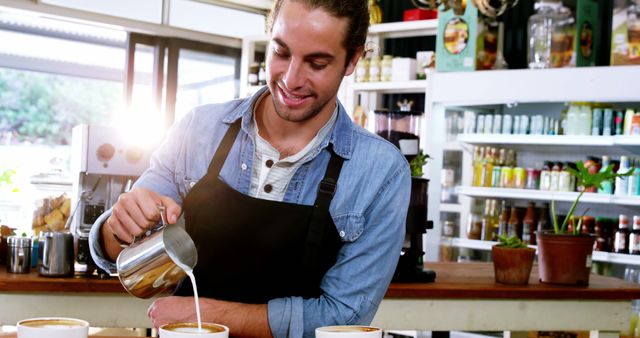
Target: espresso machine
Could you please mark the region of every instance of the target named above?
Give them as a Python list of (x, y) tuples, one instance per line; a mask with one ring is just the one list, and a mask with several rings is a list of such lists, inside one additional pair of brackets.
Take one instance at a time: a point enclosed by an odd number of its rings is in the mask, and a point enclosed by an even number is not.
[(90, 254), (88, 240), (89, 233), (96, 219), (116, 202), (120, 194), (128, 191), (135, 180), (148, 168), (150, 155), (157, 143), (148, 139), (144, 142), (138, 140), (129, 133), (118, 128), (107, 126), (81, 124), (72, 129), (72, 147), (71, 170), (73, 176), (72, 193), (71, 231), (74, 236), (76, 244), (75, 257), (75, 270), (77, 274), (86, 274), (91, 275), (96, 269)]
[[(433, 228), (433, 222), (427, 219), (428, 197), (428, 179), (420, 177), (412, 177), (411, 184), (411, 195), (406, 222), (406, 232), (405, 239), (396, 270), (392, 282), (433, 282), (436, 276), (435, 271), (424, 269), (423, 236), (427, 230)], [(417, 156), (420, 150), (419, 141), (420, 129), (423, 112), (411, 110), (412, 102), (405, 99), (397, 102), (398, 109), (394, 110), (387, 109), (375, 110), (375, 124), (376, 134), (386, 139), (398, 147), (409, 162)]]

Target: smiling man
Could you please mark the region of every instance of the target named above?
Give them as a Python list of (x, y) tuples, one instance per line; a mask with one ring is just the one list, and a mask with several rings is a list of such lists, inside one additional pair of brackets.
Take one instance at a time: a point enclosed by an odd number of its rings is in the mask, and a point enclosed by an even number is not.
[[(410, 192), (410, 172), (406, 160), (393, 145), (355, 125), (337, 99), (337, 92), (343, 77), (351, 74), (363, 53), (369, 18), (366, 0), (276, 0), (269, 19), (271, 38), (267, 52), (267, 86), (250, 98), (196, 108), (173, 126), (166, 140), (154, 155), (149, 169), (139, 178), (131, 192), (121, 195), (105, 223), (92, 229), (92, 254), (101, 267), (112, 270), (121, 246), (157, 224), (160, 218), (157, 205), (165, 205), (170, 223), (184, 211), (187, 230), (198, 247), (198, 262), (195, 269), (203, 320), (227, 325), (232, 335), (240, 337), (313, 337), (315, 328), (328, 325), (370, 324), (391, 280), (402, 246)], [(166, 323), (196, 321), (193, 291), (187, 280), (179, 285), (173, 296), (157, 299), (148, 310), (155, 327)]]

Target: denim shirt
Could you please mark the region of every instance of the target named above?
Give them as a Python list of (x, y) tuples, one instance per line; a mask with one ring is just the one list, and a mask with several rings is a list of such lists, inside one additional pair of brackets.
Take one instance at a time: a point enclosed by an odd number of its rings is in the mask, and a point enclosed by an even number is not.
[[(312, 299), (293, 297), (273, 299), (268, 302), (268, 320), (273, 337), (314, 337), (315, 328), (328, 325), (366, 325), (371, 322), (392, 278), (405, 236), (405, 224), (410, 195), (410, 173), (407, 161), (394, 145), (352, 123), (342, 105), (338, 104), (339, 113), (334, 128), (329, 135), (293, 176), (284, 197), (285, 202), (307, 205), (313, 205), (318, 184), (323, 177), (330, 155), (327, 145), (331, 142), (335, 153), (345, 159), (330, 208), (330, 213), (343, 243), (336, 262), (327, 272), (321, 282), (322, 295)], [(266, 88), (249, 98), (198, 107), (172, 126), (165, 140), (152, 156), (149, 169), (137, 180), (134, 186), (147, 188), (170, 197), (180, 204), (191, 187), (206, 174), (211, 159), (229, 125), (238, 118), (242, 118), (240, 134), (229, 153), (220, 173), (220, 178), (238, 191), (245, 194), (249, 192), (254, 148), (252, 132), (249, 128), (253, 104)], [(115, 271), (115, 265), (105, 259), (99, 244), (99, 219), (91, 232), (91, 250), (97, 265), (106, 270)], [(106, 219), (107, 213), (99, 218)]]

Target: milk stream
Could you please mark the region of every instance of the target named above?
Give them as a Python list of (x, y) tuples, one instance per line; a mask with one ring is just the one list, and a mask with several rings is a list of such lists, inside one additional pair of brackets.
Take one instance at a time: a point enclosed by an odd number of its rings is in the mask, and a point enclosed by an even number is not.
[(198, 332), (202, 332), (202, 325), (198, 294), (195, 277), (193, 273), (193, 270), (189, 268), (190, 269), (185, 269), (185, 272), (189, 277), (191, 281), (193, 290), (194, 292), (194, 298), (195, 302), (197, 319), (198, 325)]

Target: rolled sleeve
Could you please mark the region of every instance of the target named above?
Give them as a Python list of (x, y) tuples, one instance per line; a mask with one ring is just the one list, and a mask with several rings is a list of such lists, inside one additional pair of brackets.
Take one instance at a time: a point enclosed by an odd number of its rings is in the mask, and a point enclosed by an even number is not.
[(105, 220), (111, 215), (111, 208), (97, 218), (95, 222), (90, 231), (90, 236), (89, 240), (90, 246), (90, 251), (93, 259), (97, 266), (106, 271), (110, 273), (115, 273), (117, 269), (115, 263), (108, 260), (105, 256), (100, 244), (101, 229)]
[(302, 337), (304, 329), (303, 324), (303, 299), (300, 297), (289, 297), (287, 298), (281, 298), (270, 300), (268, 303), (268, 319), (272, 334), (276, 338), (295, 338)]

